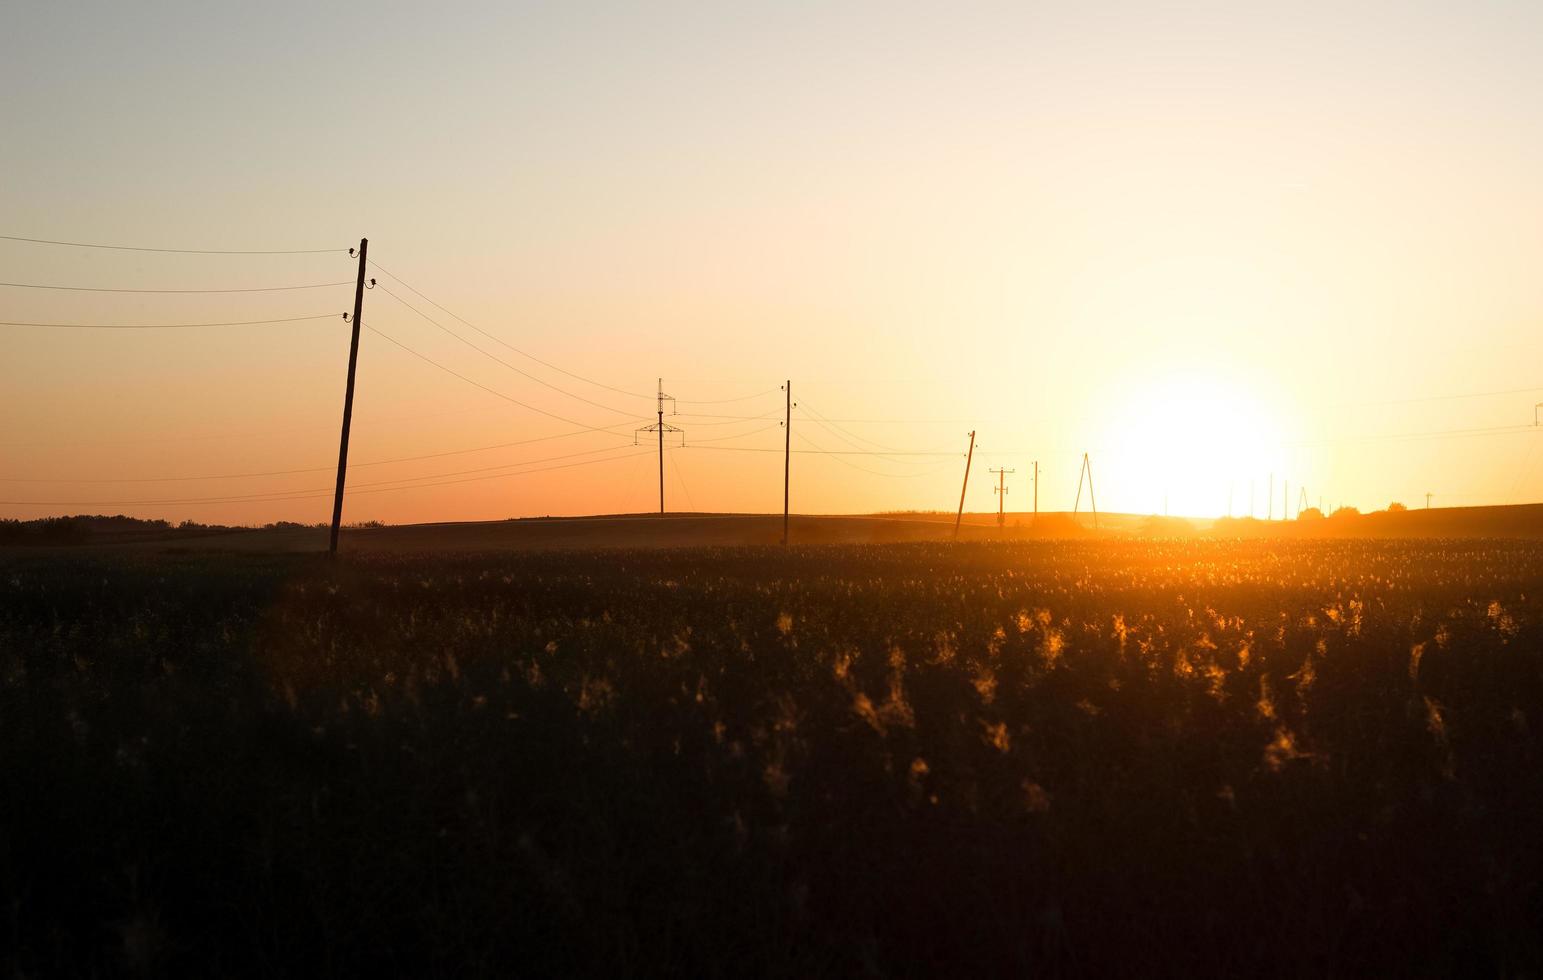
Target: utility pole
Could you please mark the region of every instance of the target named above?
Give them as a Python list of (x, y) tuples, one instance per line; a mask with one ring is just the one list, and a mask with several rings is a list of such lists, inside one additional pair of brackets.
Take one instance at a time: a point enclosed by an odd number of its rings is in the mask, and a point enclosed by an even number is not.
[(973, 456), (973, 449), (976, 433), (972, 430), (969, 434), (969, 449), (967, 455), (967, 461), (958, 512), (956, 518), (953, 537), (957, 540), (960, 526), (970, 470)]
[(791, 382), (788, 378), (784, 387), (786, 397), (785, 420), (785, 461), (784, 484), (784, 521), (782, 543), (785, 547), (789, 541), (789, 523), (790, 449), (791, 423)]
[[(350, 433), (362, 310), (362, 299), (366, 283), (365, 275), (366, 267), (367, 239), (362, 238), (358, 250), (358, 268), (355, 299), (351, 321), (352, 329), (341, 431), (339, 458), (329, 543), (329, 556), (335, 557), (337, 553), (342, 511)], [(368, 285), (373, 288), (375, 281), (372, 277)]]
[(659, 470), (659, 513), (661, 518), (665, 513), (664, 476), (664, 464), (663, 457), (665, 432), (682, 433), (681, 440), (682, 448), (685, 444), (683, 430), (663, 422), (663, 403), (667, 400), (672, 403), (672, 414), (676, 414), (674, 397), (666, 394), (662, 391), (662, 379), (659, 379), (657, 389), (657, 423), (635, 430), (635, 445), (639, 444), (637, 435), (644, 432), (656, 432), (658, 436)]
[(1425, 509), (1428, 510), (1430, 509), (1430, 502), (1433, 495), (1431, 492), (1426, 492), (1425, 497), (1426, 501), (1426, 505)]
[(1011, 469), (988, 469), (988, 472), (999, 474), (999, 485), (996, 489), (999, 500), (998, 528), (1005, 528), (1005, 496), (1008, 490), (1005, 486), (1005, 475), (1016, 472)]
[(1086, 476), (1095, 530), (1098, 530), (1098, 520), (1093, 488), (1093, 482), (1089, 457), (1085, 451), (1079, 475), (1079, 480), (1073, 515), (1074, 518), (1080, 508), (1080, 496), (1084, 475)]

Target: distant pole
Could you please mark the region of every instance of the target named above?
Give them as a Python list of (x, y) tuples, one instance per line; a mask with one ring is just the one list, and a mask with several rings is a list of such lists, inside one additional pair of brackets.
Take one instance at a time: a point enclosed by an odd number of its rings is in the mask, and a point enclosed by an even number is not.
[(970, 470), (973, 456), (973, 447), (976, 433), (972, 430), (969, 434), (969, 448), (967, 454), (967, 461), (956, 520), (953, 537), (957, 540), (960, 526)]
[[(675, 399), (662, 391), (662, 378), (658, 380), (656, 392), (657, 423), (635, 430), (635, 445), (637, 441), (637, 435), (646, 432), (658, 432), (659, 501), (659, 513), (661, 517), (665, 515), (665, 490), (663, 454), (664, 448), (664, 436), (666, 432), (683, 432), (680, 428), (663, 423), (663, 402), (668, 400), (675, 404)], [(682, 435), (682, 445), (684, 445), (684, 435)]]
[(1426, 501), (1426, 505), (1425, 509), (1430, 510), (1430, 502), (1433, 495), (1431, 492), (1426, 492), (1425, 497)]
[(995, 489), (999, 498), (999, 505), (998, 524), (999, 528), (1005, 528), (1005, 495), (1008, 491), (1005, 485), (1005, 475), (1016, 472), (1015, 470), (1007, 469), (988, 469), (988, 472), (993, 472), (999, 474), (999, 486)]
[(335, 557), (337, 553), (345, 485), (358, 352), (366, 265), (367, 239), (362, 238), (358, 251), (358, 267), (354, 305), (352, 316), (352, 329), (341, 431), (339, 458), (329, 544), (329, 556)]
[(784, 522), (782, 543), (785, 547), (789, 543), (790, 457), (791, 411), (791, 382), (788, 378), (784, 388), (786, 394), (785, 441), (784, 503)]

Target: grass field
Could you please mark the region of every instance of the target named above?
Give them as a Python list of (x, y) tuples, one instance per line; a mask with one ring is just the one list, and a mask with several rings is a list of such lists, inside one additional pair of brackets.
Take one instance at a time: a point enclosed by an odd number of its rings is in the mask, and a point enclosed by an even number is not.
[(1543, 962), (1543, 545), (1521, 541), (1235, 541), (1187, 540), (854, 545), (474, 553), (357, 553), (336, 564), (307, 555), (149, 550), (15, 551), (0, 558), (0, 881), (7, 974), (378, 975), (1539, 975)]

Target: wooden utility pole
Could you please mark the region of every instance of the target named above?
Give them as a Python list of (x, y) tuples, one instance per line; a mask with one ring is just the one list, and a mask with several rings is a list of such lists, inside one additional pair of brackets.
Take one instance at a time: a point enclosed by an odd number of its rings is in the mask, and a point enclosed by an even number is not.
[(345, 483), (355, 385), (356, 369), (360, 335), (363, 293), (366, 286), (365, 274), (366, 268), (367, 239), (362, 238), (358, 251), (358, 267), (355, 298), (351, 322), (352, 329), (341, 431), (340, 449), (329, 543), (329, 555), (335, 557), (338, 547)]
[[(676, 400), (662, 391), (662, 379), (659, 379), (657, 389), (657, 423), (635, 430), (635, 445), (638, 441), (637, 434), (645, 432), (658, 432), (659, 473), (659, 513), (661, 517), (665, 514), (664, 475), (664, 464), (663, 457), (665, 432), (684, 432), (681, 429), (663, 422), (663, 402), (667, 400), (672, 401), (672, 411)], [(684, 447), (684, 435), (682, 435), (682, 444)]]
[(1426, 502), (1425, 509), (1428, 510), (1430, 509), (1430, 502), (1433, 495), (1431, 492), (1426, 492), (1425, 497)]
[(786, 395), (785, 422), (785, 460), (784, 483), (784, 521), (782, 543), (785, 547), (789, 542), (790, 455), (791, 417), (791, 382), (789, 378), (784, 387)]
[(1005, 528), (1005, 511), (1004, 507), (1007, 490), (1005, 486), (1005, 475), (1016, 472), (1015, 470), (1007, 469), (988, 469), (988, 472), (999, 474), (999, 486), (995, 489), (999, 498), (999, 505), (998, 524), (999, 528)]
[(970, 470), (973, 456), (973, 447), (976, 433), (972, 430), (969, 434), (969, 449), (967, 453), (967, 461), (961, 493), (960, 502), (953, 534), (954, 539), (957, 540), (960, 526)]

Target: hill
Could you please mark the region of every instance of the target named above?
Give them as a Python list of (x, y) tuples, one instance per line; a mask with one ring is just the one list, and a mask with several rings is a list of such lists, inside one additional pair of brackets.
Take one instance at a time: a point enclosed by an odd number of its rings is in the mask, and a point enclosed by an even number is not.
[[(1007, 514), (1007, 527), (997, 528), (995, 513), (965, 513), (959, 534), (960, 540), (1018, 540), (1043, 538), (1206, 537), (1229, 538), (1543, 538), (1543, 504), (1380, 512), (1312, 520), (1268, 522), (1245, 518), (1213, 520), (1126, 514), (1100, 514), (1097, 532), (1086, 513)], [(500, 521), (426, 523), (410, 525), (346, 528), (342, 537), (343, 551), (394, 552), (686, 547), (776, 544), (782, 539), (781, 515), (682, 513), (523, 518)], [(110, 548), (298, 552), (326, 550), (328, 532), (324, 526), (272, 525), (263, 528), (175, 527), (163, 522), (85, 516), (8, 524), (21, 530), (0, 537), (0, 548), (106, 547)], [(953, 515), (937, 513), (859, 515), (793, 515), (790, 535), (795, 544), (868, 544), (948, 540), (953, 537)]]

